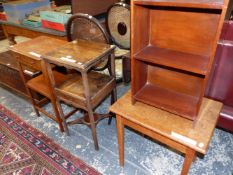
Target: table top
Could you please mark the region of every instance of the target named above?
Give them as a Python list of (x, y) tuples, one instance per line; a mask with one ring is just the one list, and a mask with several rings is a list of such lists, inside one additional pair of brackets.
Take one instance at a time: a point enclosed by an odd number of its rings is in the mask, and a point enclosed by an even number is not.
[(66, 41), (50, 37), (45, 36), (41, 36), (36, 38), (17, 44), (12, 46), (10, 46), (10, 50), (14, 52), (31, 58), (37, 60), (41, 60), (41, 55), (45, 54), (50, 51), (59, 47), (66, 44), (68, 42)]
[(41, 27), (33, 27), (25, 25), (15, 23), (7, 21), (0, 20), (0, 24), (5, 25), (13, 26), (16, 27), (25, 29), (34, 31), (48, 34), (58, 36), (64, 37), (66, 36), (66, 32), (63, 32), (54, 30)]
[(130, 121), (153, 131), (175, 141), (191, 148), (203, 154), (207, 153), (208, 146), (218, 119), (219, 113), (222, 107), (222, 103), (212, 100), (204, 98), (201, 106), (198, 118), (194, 126), (192, 121), (187, 119), (160, 109), (148, 105), (137, 101), (134, 105), (131, 102), (131, 91), (129, 91), (115, 103), (110, 107), (110, 111), (117, 114), (126, 119)]
[(99, 63), (102, 59), (106, 59), (104, 57), (114, 50), (115, 47), (108, 44), (90, 41), (78, 39), (72, 42), (70, 42), (42, 56), (44, 59), (51, 63), (76, 69), (82, 71), (82, 70), (86, 70), (95, 65)]

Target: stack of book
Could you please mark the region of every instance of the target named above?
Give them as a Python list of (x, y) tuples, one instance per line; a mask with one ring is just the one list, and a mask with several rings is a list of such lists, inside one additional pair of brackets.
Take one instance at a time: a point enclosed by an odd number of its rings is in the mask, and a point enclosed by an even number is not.
[(41, 27), (41, 19), (39, 13), (34, 13), (36, 14), (32, 14), (30, 15), (22, 21), (22, 24), (33, 27)]
[(16, 1), (11, 1), (4, 3), (3, 2), (3, 7), (6, 14), (7, 20), (7, 21), (15, 23), (21, 24), (24, 19), (29, 15), (36, 11), (38, 12), (39, 11), (43, 9), (50, 9), (50, 0), (32, 0), (34, 1), (28, 0), (18, 0)]
[(41, 22), (43, 27), (52, 29), (64, 32), (66, 27), (65, 27), (68, 20), (71, 15), (71, 6), (66, 6), (68, 5), (64, 6), (63, 6), (55, 8), (51, 10), (40, 11)]

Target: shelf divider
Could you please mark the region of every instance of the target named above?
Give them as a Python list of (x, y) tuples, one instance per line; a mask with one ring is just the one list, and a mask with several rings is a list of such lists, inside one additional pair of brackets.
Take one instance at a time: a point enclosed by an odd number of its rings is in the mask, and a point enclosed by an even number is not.
[(209, 59), (207, 56), (204, 56), (196, 55), (188, 53), (176, 51), (168, 49), (161, 48), (153, 46), (147, 46), (139, 52), (133, 56), (135, 57), (133, 58), (143, 61), (151, 63), (169, 67), (178, 69), (186, 71), (203, 75), (207, 75), (207, 70)]

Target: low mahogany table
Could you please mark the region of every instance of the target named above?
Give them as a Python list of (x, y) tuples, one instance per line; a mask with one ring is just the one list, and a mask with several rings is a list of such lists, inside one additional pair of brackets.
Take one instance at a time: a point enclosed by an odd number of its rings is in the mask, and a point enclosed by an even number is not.
[(35, 38), (41, 36), (47, 36), (63, 40), (67, 40), (66, 35), (66, 33), (64, 32), (54, 30), (41, 27), (34, 27), (18, 24), (7, 21), (4, 21), (0, 20), (0, 24), (2, 27), (5, 35), (9, 41), (9, 44), (12, 45), (16, 44), (15, 37), (16, 36), (22, 36), (30, 38)]
[(205, 98), (203, 100), (199, 114), (200, 115), (197, 121), (194, 126), (192, 121), (154, 107), (145, 104), (140, 102), (136, 102), (135, 105), (132, 105), (131, 100), (131, 93), (129, 90), (126, 94), (110, 107), (110, 111), (116, 114), (117, 124), (118, 139), (119, 149), (119, 157), (120, 165), (124, 167), (124, 126), (127, 126), (154, 139), (175, 149), (185, 154), (185, 157), (181, 174), (183, 175), (188, 174), (188, 172), (192, 162), (195, 158), (197, 153), (206, 154), (216, 123), (218, 119), (219, 113), (222, 107), (222, 103), (218, 102)]

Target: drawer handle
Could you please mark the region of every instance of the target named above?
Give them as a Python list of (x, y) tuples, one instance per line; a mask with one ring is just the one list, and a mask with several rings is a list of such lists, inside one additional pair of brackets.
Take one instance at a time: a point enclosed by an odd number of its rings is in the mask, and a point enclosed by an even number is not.
[(23, 72), (28, 75), (32, 76), (36, 76), (35, 75), (40, 73), (40, 71), (33, 72), (25, 69)]
[(28, 53), (32, 55), (40, 58), (41, 56), (41, 55), (34, 52), (30, 52)]

